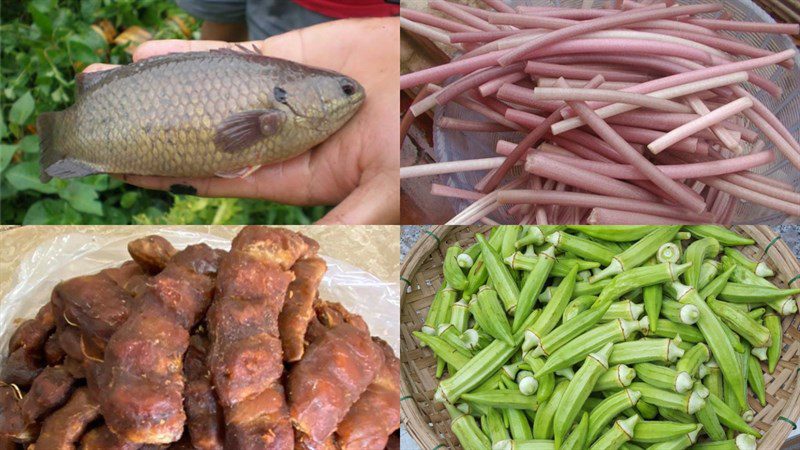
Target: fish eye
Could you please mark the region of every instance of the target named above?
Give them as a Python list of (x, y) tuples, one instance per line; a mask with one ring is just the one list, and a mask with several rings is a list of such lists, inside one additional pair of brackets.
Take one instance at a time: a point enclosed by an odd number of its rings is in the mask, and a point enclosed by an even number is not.
[(276, 86), (273, 90), (273, 94), (276, 100), (281, 103), (286, 104), (287, 102), (287, 93), (283, 88)]
[(345, 79), (341, 79), (340, 84), (341, 88), (345, 95), (350, 96), (356, 93), (356, 88), (354, 84), (349, 80)]

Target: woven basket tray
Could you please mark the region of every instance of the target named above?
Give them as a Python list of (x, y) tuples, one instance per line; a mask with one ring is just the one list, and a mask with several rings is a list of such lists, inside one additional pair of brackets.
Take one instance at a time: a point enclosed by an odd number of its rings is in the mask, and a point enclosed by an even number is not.
[[(447, 247), (459, 242), (463, 249), (475, 242), (473, 237), (476, 232), (488, 230), (488, 227), (461, 227), (436, 226), (423, 230), (423, 235), (408, 254), (401, 269), (401, 278), (406, 284), (401, 300), (401, 353), (402, 357), (401, 412), (407, 430), (423, 450), (447, 449), (462, 449), (451, 430), (449, 416), (442, 404), (432, 401), (438, 381), (435, 377), (436, 359), (429, 349), (420, 347), (411, 333), (421, 328), (432, 300), (442, 281), (442, 260)], [(800, 366), (800, 315), (796, 314), (783, 319), (784, 345), (782, 356), (773, 375), (766, 374), (767, 407), (762, 407), (752, 395), (748, 401), (757, 414), (753, 425), (764, 433), (758, 448), (762, 450), (778, 450), (795, 426), (794, 421), (800, 418), (800, 378), (797, 371)], [(783, 288), (791, 281), (792, 287), (800, 287), (800, 264), (780, 237), (766, 226), (735, 226), (736, 231), (752, 238), (757, 244), (743, 249), (744, 253), (755, 259), (766, 261), (776, 274), (772, 281)]]

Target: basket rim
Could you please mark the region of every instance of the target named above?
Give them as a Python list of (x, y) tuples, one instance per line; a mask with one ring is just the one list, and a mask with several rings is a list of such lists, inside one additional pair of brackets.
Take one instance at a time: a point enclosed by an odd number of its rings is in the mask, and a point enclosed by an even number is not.
[[(411, 401), (415, 392), (414, 385), (408, 373), (409, 368), (403, 356), (406, 338), (401, 332), (401, 419), (406, 430), (412, 438), (422, 449), (435, 450), (446, 447), (433, 428), (428, 425), (431, 421), (415, 401)], [(406, 299), (413, 275), (422, 264), (429, 259), (431, 252), (437, 249), (442, 239), (453, 231), (468, 227), (456, 225), (434, 225), (429, 227), (418, 226), (422, 234), (407, 253), (400, 269), (401, 280), (406, 284), (402, 290), (400, 298), (401, 317), (406, 303)], [(765, 250), (765, 258), (769, 258), (774, 265), (783, 263), (800, 275), (800, 263), (779, 234), (766, 225), (739, 225), (731, 228), (739, 228), (749, 237), (757, 242), (753, 245)], [(775, 443), (776, 447), (766, 447), (777, 449), (784, 443), (797, 425), (778, 419), (763, 434), (759, 446), (769, 443)], [(791, 417), (795, 417), (800, 421), (800, 376), (792, 386), (792, 394), (781, 412)], [(787, 281), (800, 287), (800, 278)], [(793, 316), (800, 317), (800, 311)]]

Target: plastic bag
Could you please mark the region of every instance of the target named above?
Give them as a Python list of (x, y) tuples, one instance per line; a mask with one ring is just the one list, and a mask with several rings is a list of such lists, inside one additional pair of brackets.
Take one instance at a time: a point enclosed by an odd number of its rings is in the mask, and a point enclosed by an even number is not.
[[(205, 243), (214, 248), (230, 249), (230, 240), (202, 232), (166, 228), (158, 230), (126, 227), (126, 233), (93, 234), (69, 233), (46, 240), (27, 255), (18, 255), (22, 259), (15, 274), (3, 274), (14, 278), (13, 286), (0, 303), (0, 365), (5, 360), (8, 343), (12, 334), (23, 320), (34, 317), (39, 308), (49, 301), (52, 290), (58, 282), (78, 276), (96, 273), (103, 269), (119, 265), (130, 258), (127, 249), (127, 243), (139, 237), (155, 233), (169, 240), (176, 248), (181, 249), (192, 244)], [(397, 283), (388, 283), (365, 271), (326, 255), (322, 255), (329, 266), (320, 286), (320, 297), (326, 300), (340, 302), (351, 311), (360, 314), (369, 325), (372, 335), (386, 339), (399, 355), (399, 287)]]

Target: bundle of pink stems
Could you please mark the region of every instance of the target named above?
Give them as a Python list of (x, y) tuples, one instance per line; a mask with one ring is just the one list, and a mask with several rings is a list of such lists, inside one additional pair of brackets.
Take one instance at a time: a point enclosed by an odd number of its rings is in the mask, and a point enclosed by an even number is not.
[(525, 136), (517, 142), (498, 140), (493, 157), (432, 163), (401, 168), (401, 179), (473, 171), (489, 171), (470, 190), (432, 183), (431, 194), (467, 200), (469, 204), (447, 223), (458, 224), (512, 222), (524, 224), (586, 223), (605, 224), (732, 223), (738, 203), (749, 202), (792, 216), (800, 216), (800, 195), (791, 184), (756, 173), (781, 158), (788, 160), (787, 171), (800, 170), (800, 144), (773, 112), (752, 94), (757, 88), (780, 100), (783, 90), (762, 74), (793, 69), (796, 49), (773, 52), (746, 43), (727, 32), (800, 34), (800, 25), (734, 21), (719, 4), (680, 5), (673, 1), (613, 1), (601, 9), (590, 9), (591, 1), (584, 1), (584, 8), (511, 7), (502, 0), (483, 0), (488, 9), (476, 8), (445, 0), (428, 0), (429, 12), (401, 8), (401, 28), (434, 42), (454, 46), (458, 56), (445, 64), (400, 76), (400, 89), (420, 88), (401, 124), (401, 141), (416, 116), (453, 102), (479, 114), (486, 120), (474, 121), (442, 116), (435, 124), (440, 128), (472, 133), (519, 132)]

